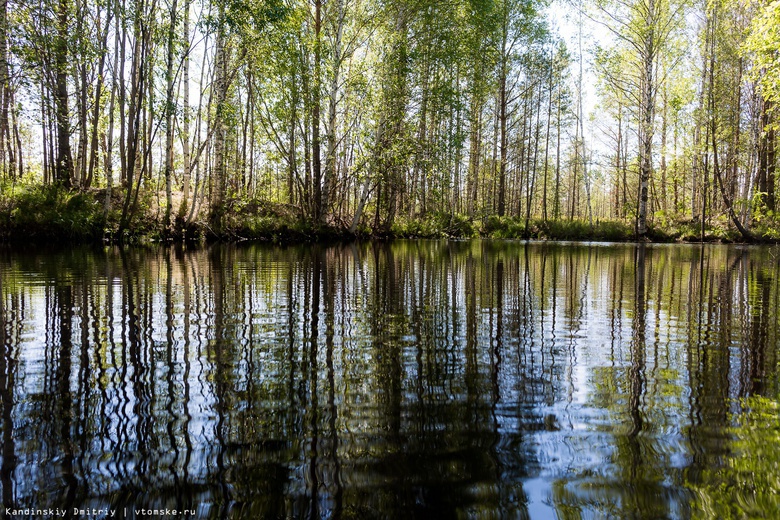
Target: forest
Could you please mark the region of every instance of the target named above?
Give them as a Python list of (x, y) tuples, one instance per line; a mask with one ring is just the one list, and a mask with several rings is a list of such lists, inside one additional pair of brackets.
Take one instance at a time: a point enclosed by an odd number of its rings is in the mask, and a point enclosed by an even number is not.
[[(541, 238), (778, 240), (780, 231), (777, 203), (777, 106), (780, 102), (780, 1), (729, 0), (384, 0), (0, 0), (0, 239), (28, 238), (113, 239), (141, 236), (255, 238), (313, 237), (333, 234), (356, 236), (477, 236)], [(595, 77), (595, 100), (586, 95), (584, 83)], [(576, 34), (565, 34), (558, 21), (564, 15)]]

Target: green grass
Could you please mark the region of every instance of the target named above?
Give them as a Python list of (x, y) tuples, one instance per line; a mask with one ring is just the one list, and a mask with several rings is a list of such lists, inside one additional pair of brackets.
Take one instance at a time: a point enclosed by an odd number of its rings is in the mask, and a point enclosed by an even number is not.
[(104, 214), (102, 205), (92, 193), (71, 192), (55, 186), (17, 186), (12, 190), (3, 190), (0, 199), (0, 236), (9, 239), (40, 241), (44, 240), (63, 241), (74, 240), (83, 241), (99, 239), (104, 235), (106, 227), (109, 223)]
[(594, 221), (593, 226), (585, 220), (549, 220), (531, 219), (526, 227), (525, 219), (518, 219), (492, 216), (485, 219), (481, 231), (482, 235), (489, 238), (518, 239), (567, 240), (625, 241), (634, 240), (634, 234), (633, 227), (622, 221)]
[(472, 238), (478, 236), (478, 231), (472, 219), (465, 215), (435, 212), (416, 219), (409, 219), (403, 218), (397, 219), (391, 230), (391, 235), (401, 238)]

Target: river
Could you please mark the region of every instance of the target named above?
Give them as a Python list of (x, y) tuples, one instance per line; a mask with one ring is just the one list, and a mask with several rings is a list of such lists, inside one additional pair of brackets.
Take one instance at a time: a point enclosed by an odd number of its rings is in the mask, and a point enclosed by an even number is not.
[(56, 508), (76, 517), (143, 517), (141, 509), (172, 510), (196, 518), (605, 518), (705, 518), (737, 513), (772, 515), (780, 510), (778, 387), (780, 248), (762, 246), (541, 243), (510, 241), (394, 241), (323, 246), (219, 245), (204, 247), (72, 248), (64, 251), (0, 248), (0, 391), (2, 395), (0, 482), (3, 509), (36, 518), (36, 509)]

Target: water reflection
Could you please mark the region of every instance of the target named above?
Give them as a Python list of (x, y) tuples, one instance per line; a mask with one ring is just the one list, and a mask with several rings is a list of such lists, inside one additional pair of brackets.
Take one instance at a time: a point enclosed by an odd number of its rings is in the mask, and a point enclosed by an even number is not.
[(0, 251), (0, 391), (2, 395), (2, 459), (0, 466), (3, 508), (111, 508), (129, 516), (139, 508), (192, 509), (203, 518), (472, 516), (477, 517), (689, 517), (702, 507), (739, 446), (740, 398), (763, 396), (776, 401), (780, 256), (776, 249), (728, 246), (528, 244), (513, 242), (397, 242), (318, 247), (216, 246), (206, 249), (81, 249), (57, 253)]

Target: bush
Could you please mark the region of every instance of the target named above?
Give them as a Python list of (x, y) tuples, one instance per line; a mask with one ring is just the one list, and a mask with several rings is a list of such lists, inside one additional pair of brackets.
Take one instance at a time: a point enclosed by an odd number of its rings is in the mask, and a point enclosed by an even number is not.
[(23, 238), (27, 240), (80, 240), (101, 238), (106, 224), (103, 206), (93, 193), (72, 192), (57, 186), (22, 186), (16, 188), (12, 194), (4, 191), (0, 205), (0, 235), (9, 238)]
[(633, 229), (625, 223), (618, 221), (595, 221), (592, 227), (589, 222), (582, 220), (529, 220), (527, 226), (525, 219), (518, 219), (507, 217), (490, 216), (485, 219), (481, 231), (482, 235), (489, 238), (508, 239), (580, 240), (626, 241), (633, 239), (634, 235)]
[(634, 239), (634, 230), (632, 226), (628, 225), (624, 222), (618, 221), (597, 221), (594, 231), (594, 239), (606, 241), (626, 241)]
[(541, 223), (540, 226), (544, 238), (559, 240), (582, 240), (593, 239), (595, 234), (595, 227), (592, 229), (588, 222), (581, 220), (558, 220), (556, 221), (549, 221)]
[(525, 225), (524, 221), (518, 219), (514, 219), (510, 217), (500, 217), (492, 215), (483, 220), (481, 232), (483, 236), (490, 238), (504, 239), (521, 238), (525, 237)]
[(478, 235), (471, 219), (465, 215), (436, 212), (428, 214), (421, 218), (409, 219), (401, 218), (396, 220), (391, 229), (391, 235), (403, 238), (442, 238), (446, 237), (457, 238), (469, 238)]

